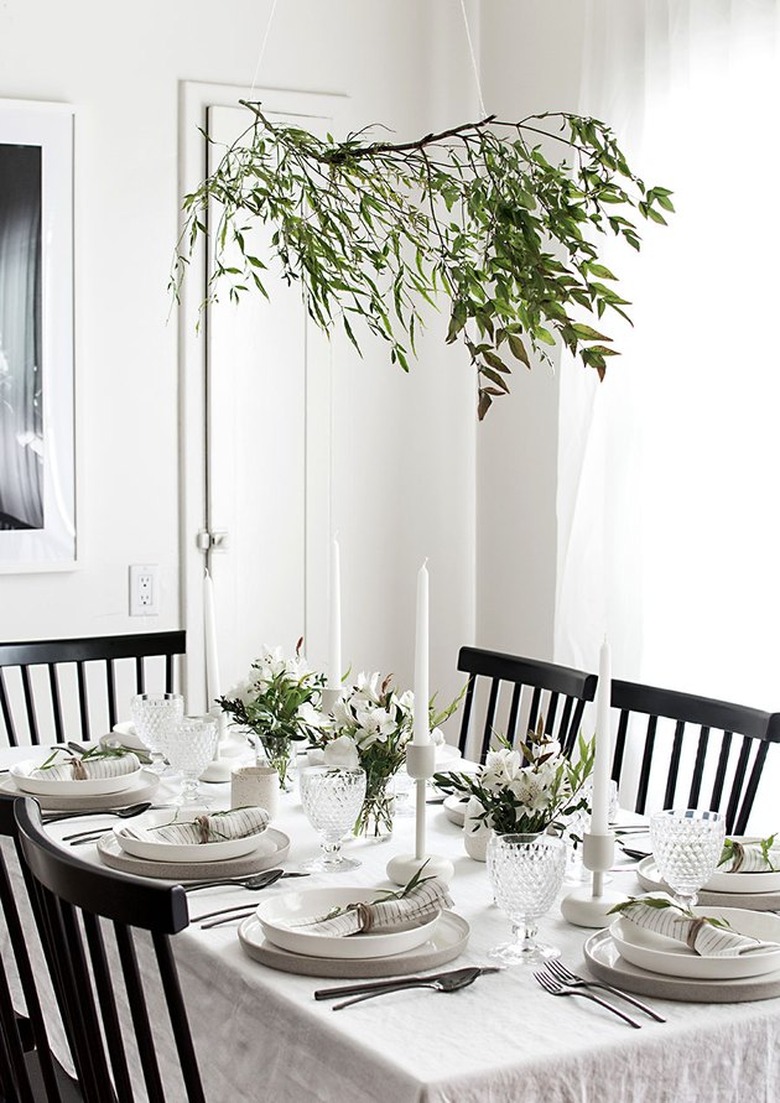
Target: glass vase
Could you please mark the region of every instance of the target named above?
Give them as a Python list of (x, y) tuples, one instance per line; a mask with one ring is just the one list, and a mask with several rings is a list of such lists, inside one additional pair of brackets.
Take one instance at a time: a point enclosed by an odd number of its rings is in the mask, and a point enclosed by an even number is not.
[[(280, 789), (284, 792), (290, 792), (293, 786), (293, 780), (292, 776), (294, 759), (292, 753), (292, 745), (289, 738), (269, 735), (265, 732), (256, 732), (259, 745), (256, 742), (256, 761), (258, 765), (268, 765), (278, 773)], [(262, 747), (262, 756), (259, 752)]]
[(394, 795), (393, 788), (393, 775), (373, 780), (367, 785), (365, 798), (354, 828), (354, 834), (362, 836), (371, 841), (382, 841), (392, 836)]

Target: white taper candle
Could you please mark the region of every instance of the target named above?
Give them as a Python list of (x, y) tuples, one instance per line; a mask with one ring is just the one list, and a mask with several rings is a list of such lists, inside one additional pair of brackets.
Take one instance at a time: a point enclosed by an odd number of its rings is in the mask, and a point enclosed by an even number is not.
[(327, 689), (338, 691), (341, 689), (342, 667), (341, 611), (340, 549), (338, 542), (334, 537), (331, 548), (330, 581), (329, 651), (328, 656), (328, 672)]
[(204, 638), (206, 669), (206, 707), (207, 711), (213, 707), (215, 699), (220, 695), (221, 689), (216, 632), (215, 606), (213, 580), (206, 568), (204, 575), (203, 598), (204, 632)]
[(611, 678), (611, 655), (606, 636), (600, 650), (597, 696), (595, 750), (593, 773), (591, 825), (591, 834), (606, 834), (608, 830), (609, 797), (612, 750), (610, 720)]
[(427, 744), (430, 740), (428, 704), (429, 700), (429, 579), (426, 558), (417, 575), (414, 696), (413, 744)]

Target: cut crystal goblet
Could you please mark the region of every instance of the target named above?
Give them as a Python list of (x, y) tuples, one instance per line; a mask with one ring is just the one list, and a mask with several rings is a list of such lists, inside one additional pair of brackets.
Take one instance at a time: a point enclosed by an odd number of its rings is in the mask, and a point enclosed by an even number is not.
[(512, 923), (514, 940), (493, 948), (487, 955), (508, 964), (537, 964), (560, 954), (557, 948), (537, 942), (537, 920), (549, 910), (562, 884), (566, 862), (566, 844), (562, 838), (549, 835), (501, 834), (493, 833), (487, 848), (487, 866), (496, 904), (508, 915)]
[(682, 906), (689, 908), (696, 904), (698, 891), (705, 885), (715, 871), (722, 852), (725, 834), (725, 820), (720, 813), (707, 810), (685, 809), (669, 809), (653, 814), (650, 820), (650, 834), (653, 856), (657, 870)]
[(316, 872), (340, 872), (355, 868), (361, 864), (357, 859), (344, 857), (341, 850), (343, 836), (354, 826), (363, 803), (366, 787), (366, 775), (362, 768), (316, 765), (303, 768), (300, 772), (300, 791), (304, 811), (312, 825), (321, 836), (322, 856), (304, 863), (301, 868)]

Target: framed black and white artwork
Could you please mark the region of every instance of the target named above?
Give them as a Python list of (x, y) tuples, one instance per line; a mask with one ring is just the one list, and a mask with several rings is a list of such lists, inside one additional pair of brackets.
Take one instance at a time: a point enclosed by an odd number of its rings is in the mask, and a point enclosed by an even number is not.
[(73, 109), (66, 105), (0, 99), (0, 572), (74, 568), (76, 556), (74, 436), (73, 272)]

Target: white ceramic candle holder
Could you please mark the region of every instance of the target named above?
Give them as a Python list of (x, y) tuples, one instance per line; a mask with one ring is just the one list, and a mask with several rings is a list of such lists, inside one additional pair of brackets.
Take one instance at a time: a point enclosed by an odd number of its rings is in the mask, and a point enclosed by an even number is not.
[(322, 713), (327, 714), (332, 711), (340, 696), (341, 690), (326, 687), (322, 689), (321, 708)]
[(611, 918), (608, 914), (611, 908), (627, 899), (625, 894), (604, 889), (604, 875), (612, 866), (614, 859), (615, 835), (611, 832), (604, 834), (585, 833), (583, 837), (583, 866), (592, 872), (592, 881), (590, 886), (577, 887), (566, 894), (561, 903), (561, 912), (566, 920), (575, 925), (593, 928), (603, 928), (610, 924)]
[(451, 861), (443, 857), (426, 853), (425, 833), (427, 809), (426, 800), (426, 782), (435, 773), (435, 745), (431, 743), (423, 744), (409, 743), (406, 749), (407, 771), (415, 783), (416, 811), (415, 854), (400, 854), (389, 860), (386, 870), (388, 878), (399, 885), (406, 885), (413, 876), (425, 865), (425, 876), (435, 876), (446, 882), (450, 881), (454, 875), (454, 867)]
[(230, 746), (230, 739), (227, 735), (227, 716), (218, 706), (214, 706), (209, 713), (217, 722), (219, 733), (215, 755), (199, 779), (208, 783), (223, 783), (231, 781), (231, 773), (236, 764), (236, 755), (244, 749), (243, 740), (240, 746)]

